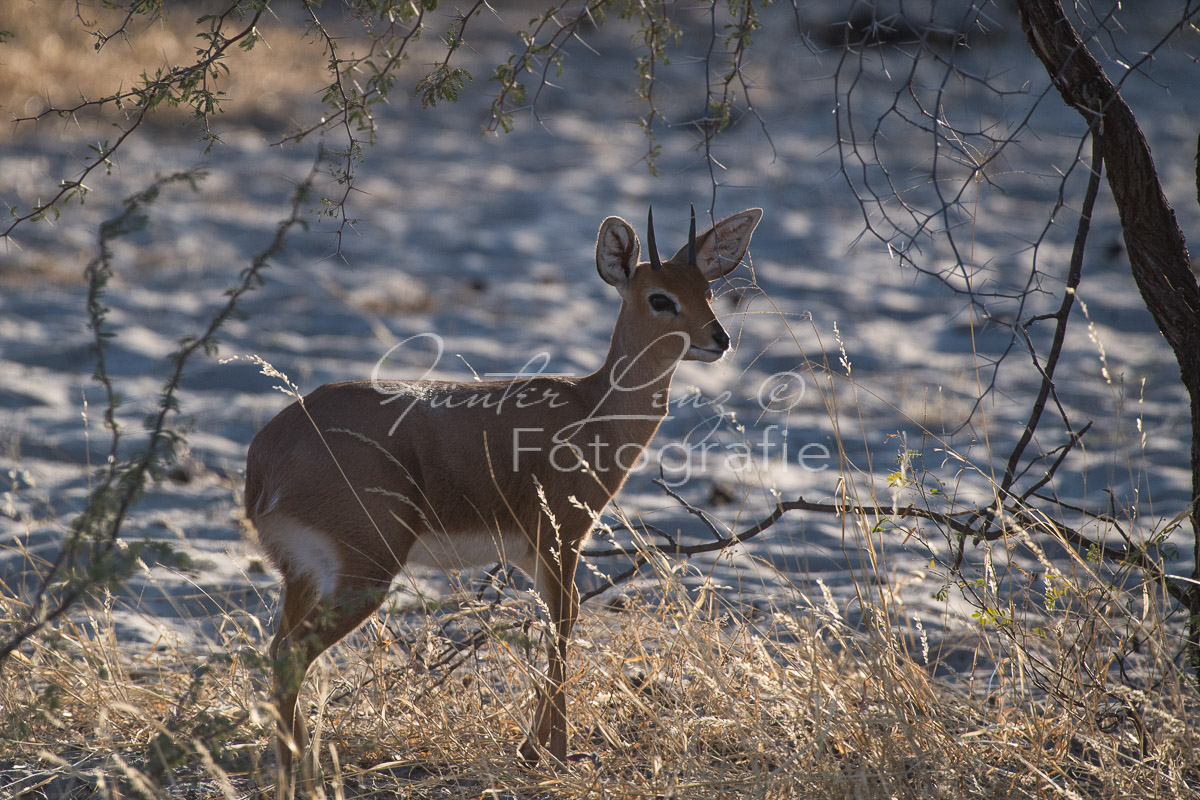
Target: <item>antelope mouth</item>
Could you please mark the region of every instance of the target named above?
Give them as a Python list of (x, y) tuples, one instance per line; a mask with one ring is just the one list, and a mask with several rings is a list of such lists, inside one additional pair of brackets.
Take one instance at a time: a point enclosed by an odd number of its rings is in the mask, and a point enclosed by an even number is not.
[(704, 362), (714, 362), (722, 358), (726, 351), (724, 348), (720, 349), (715, 349), (703, 348), (695, 345), (691, 345), (687, 353), (687, 360), (696, 360)]

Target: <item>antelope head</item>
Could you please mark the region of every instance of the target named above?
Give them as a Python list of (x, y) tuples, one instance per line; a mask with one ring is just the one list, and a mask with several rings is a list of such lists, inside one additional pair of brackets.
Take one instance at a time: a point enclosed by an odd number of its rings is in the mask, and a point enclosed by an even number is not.
[(600, 276), (620, 292), (623, 302), (619, 326), (636, 327), (641, 341), (650, 342), (685, 336), (687, 345), (681, 359), (709, 362), (719, 360), (730, 347), (730, 338), (717, 319), (711, 305), (713, 294), (710, 283), (728, 274), (740, 263), (748, 248), (751, 236), (762, 215), (762, 209), (748, 209), (722, 220), (697, 237), (693, 207), (688, 242), (666, 261), (662, 261), (656, 246), (652, 210), (648, 213), (647, 240), (648, 261), (639, 263), (640, 243), (632, 227), (620, 217), (609, 217), (602, 223), (597, 240), (597, 266)]

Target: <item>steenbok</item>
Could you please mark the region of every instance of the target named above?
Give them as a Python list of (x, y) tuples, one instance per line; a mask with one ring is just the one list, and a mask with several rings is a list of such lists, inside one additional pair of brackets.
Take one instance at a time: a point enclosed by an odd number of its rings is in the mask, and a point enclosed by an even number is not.
[(277, 748), (281, 775), (289, 776), (293, 752), (303, 752), (308, 738), (296, 698), (310, 663), (376, 611), (395, 577), (406, 564), (453, 569), (502, 561), (519, 567), (531, 577), (553, 623), (546, 676), (520, 756), (533, 762), (543, 747), (559, 763), (567, 758), (568, 731), (564, 690), (566, 649), (579, 607), (574, 580), (581, 544), (667, 415), (670, 382), (680, 360), (717, 361), (728, 350), (731, 340), (714, 315), (710, 285), (741, 262), (763, 211), (748, 208), (696, 236), (694, 211), (688, 244), (664, 263), (659, 259), (650, 218), (647, 242), (649, 262), (639, 262), (640, 242), (631, 225), (611, 216), (599, 228), (595, 258), (600, 277), (619, 291), (622, 301), (606, 358), (601, 368), (583, 378), (541, 376), (494, 382), (354, 381), (324, 385), (279, 413), (253, 439), (247, 457), (245, 510), (263, 548), (283, 578), (282, 615), (270, 648), (279, 725)]

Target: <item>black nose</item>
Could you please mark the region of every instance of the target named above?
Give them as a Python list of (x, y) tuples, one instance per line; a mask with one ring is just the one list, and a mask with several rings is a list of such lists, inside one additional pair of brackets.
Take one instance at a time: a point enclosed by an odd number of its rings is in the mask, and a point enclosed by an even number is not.
[(714, 329), (712, 332), (713, 339), (718, 348), (723, 351), (728, 349), (730, 345), (730, 338), (723, 328), (718, 324), (714, 322)]

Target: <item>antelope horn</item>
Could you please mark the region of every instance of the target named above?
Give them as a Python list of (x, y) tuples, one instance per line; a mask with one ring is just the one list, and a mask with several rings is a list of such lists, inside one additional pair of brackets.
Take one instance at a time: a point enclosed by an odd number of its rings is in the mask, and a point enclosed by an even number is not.
[(696, 241), (696, 221), (694, 209), (694, 203), (691, 207), (691, 216), (688, 243), (687, 265), (693, 266), (697, 266)]
[(652, 269), (659, 270), (662, 265), (660, 259), (659, 252), (656, 245), (653, 222), (652, 206), (648, 213), (647, 242), (647, 248), (650, 262)]

